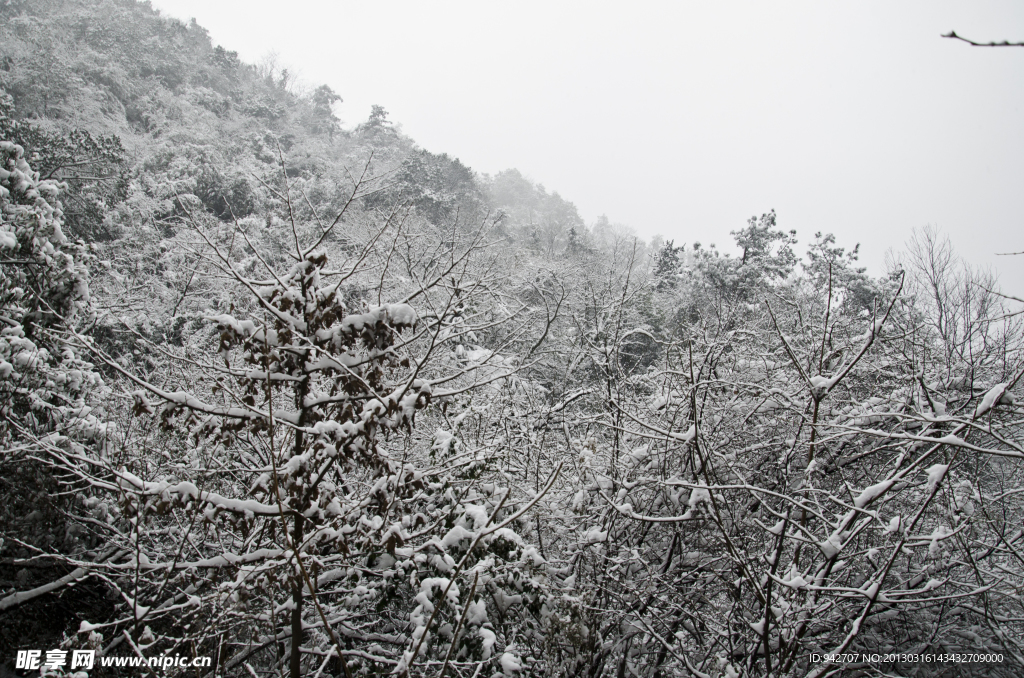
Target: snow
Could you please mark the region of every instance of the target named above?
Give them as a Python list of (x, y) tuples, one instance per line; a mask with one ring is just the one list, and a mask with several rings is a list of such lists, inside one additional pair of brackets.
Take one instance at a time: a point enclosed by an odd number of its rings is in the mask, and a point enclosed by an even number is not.
[[(350, 336), (359, 335), (380, 323), (389, 322), (393, 326), (399, 329), (415, 326), (418, 321), (418, 317), (414, 309), (409, 304), (385, 304), (381, 306), (371, 306), (365, 313), (348, 315), (343, 318), (339, 327), (340, 331)], [(319, 332), (317, 337), (323, 340), (327, 340), (328, 334), (321, 337)]]
[(448, 532), (441, 541), (441, 544), (447, 549), (458, 545), (463, 539), (472, 539), (475, 535), (474, 533), (459, 525), (456, 525), (448, 531)]
[(808, 585), (807, 581), (802, 577), (804, 576), (798, 574), (784, 583), (788, 586), (792, 588), (799, 589), (807, 586)]
[(954, 533), (946, 525), (940, 525), (932, 532), (929, 538), (930, 542), (929, 547), (929, 555), (933, 556), (937, 555), (939, 548), (939, 543)]
[(119, 473), (119, 484), (124, 490), (133, 489), (149, 496), (161, 496), (169, 500), (172, 496), (183, 504), (191, 500), (196, 500), (210, 505), (215, 508), (229, 511), (236, 514), (279, 515), (280, 511), (278, 506), (264, 503), (254, 500), (233, 499), (208, 491), (200, 492), (195, 484), (185, 481), (174, 484), (167, 482), (145, 482), (123, 468)]
[(829, 538), (824, 541), (819, 543), (818, 546), (826, 558), (832, 558), (840, 552), (842, 548), (842, 541), (840, 535), (837, 533), (833, 533)]
[(473, 530), (480, 530), (484, 528), (490, 519), (484, 506), (475, 504), (469, 504), (465, 506), (465, 515), (473, 521)]
[(522, 669), (521, 660), (509, 652), (504, 652), (500, 658), (500, 663), (505, 676), (510, 676), (514, 673)]
[(454, 438), (453, 434), (438, 427), (434, 435), (434, 441), (432, 445), (432, 450), (443, 453), (449, 451), (451, 442)]
[(482, 363), (488, 360), (493, 355), (493, 352), (481, 347), (476, 347), (465, 352), (465, 358), (468, 362), (475, 363)]
[[(449, 644), (441, 645), (440, 637), (455, 644), (460, 663), (481, 658), (464, 654), (452, 634), (460, 610), (465, 606), (465, 639), (490, 658), (486, 675), (501, 671), (508, 676), (539, 671), (524, 651), (513, 651), (511, 641), (517, 637), (516, 616), (509, 616), (507, 626), (487, 628), (489, 607), (502, 616), (511, 606), (522, 605), (513, 615), (546, 606), (537, 616), (561, 614), (561, 600), (574, 604), (574, 595), (585, 604), (595, 585), (585, 559), (608, 557), (603, 566), (606, 575), (637, 577), (626, 584), (650, 588), (651, 596), (660, 596), (659, 581), (646, 581), (644, 573), (648, 567), (654, 572), (662, 558), (667, 558), (665, 580), (688, 575), (685, 570), (717, 568), (718, 549), (702, 550), (726, 529), (738, 539), (734, 557), (751, 560), (763, 582), (776, 582), (776, 597), (751, 614), (725, 619), (729, 611), (713, 605), (728, 590), (735, 573), (713, 582), (714, 595), (706, 609), (693, 608), (694, 624), (701, 613), (723, 623), (737, 621), (760, 635), (771, 621), (761, 616), (765, 605), (775, 615), (820, 615), (821, 623), (845, 633), (840, 607), (864, 592), (854, 587), (863, 585), (867, 564), (861, 556), (873, 545), (892, 548), (907, 528), (898, 512), (913, 516), (922, 498), (923, 479), (906, 483), (913, 475), (901, 475), (899, 481), (883, 480), (886, 473), (922, 473), (923, 464), (908, 466), (891, 460), (901, 449), (908, 457), (924, 446), (943, 444), (966, 445), (962, 439), (948, 434), (953, 427), (933, 427), (916, 439), (899, 427), (899, 420), (922, 420), (908, 405), (913, 394), (898, 392), (890, 383), (913, 384), (912, 374), (894, 366), (889, 373), (903, 376), (874, 379), (882, 356), (869, 355), (851, 377), (861, 381), (823, 414), (819, 425), (835, 427), (836, 435), (850, 438), (849, 461), (834, 478), (821, 471), (826, 455), (806, 466), (804, 484), (795, 488), (775, 483), (774, 460), (788, 437), (799, 438), (800, 398), (818, 397), (836, 385), (835, 364), (820, 369), (824, 374), (794, 378), (789, 360), (776, 363), (766, 357), (784, 357), (773, 336), (741, 341), (741, 334), (721, 356), (722, 391), (709, 402), (707, 412), (688, 413), (723, 423), (722, 429), (708, 428), (708, 471), (721, 486), (706, 487), (679, 456), (680, 449), (695, 442), (696, 427), (689, 424), (684, 393), (695, 386), (680, 372), (672, 372), (670, 359), (653, 361), (650, 370), (628, 375), (629, 388), (620, 390), (622, 411), (634, 419), (624, 422), (620, 446), (613, 447), (596, 425), (602, 413), (615, 406), (598, 393), (569, 408), (574, 396), (564, 396), (566, 385), (539, 369), (525, 370), (501, 383), (500, 399), (473, 391), (474, 384), (502, 373), (466, 363), (502, 361), (501, 356), (471, 341), (495, 347), (506, 334), (489, 330), (493, 309), (467, 304), (464, 325), (452, 322), (449, 338), (432, 353), (430, 337), (436, 324), (443, 327), (451, 318), (431, 310), (431, 331), (418, 338), (407, 332), (408, 346), (394, 345), (393, 329), (416, 326), (420, 318), (409, 304), (361, 305), (350, 310), (341, 302), (359, 294), (377, 298), (376, 288), (368, 295), (358, 275), (351, 282), (311, 296), (268, 283), (256, 283), (260, 289), (275, 288), (266, 298), (295, 300), (289, 312), (314, 318), (317, 303), (332, 304), (330, 319), (312, 341), (291, 331), (268, 314), (271, 322), (282, 328), (280, 337), (270, 330), (264, 338), (269, 344), (290, 343), (277, 353), (285, 357), (268, 372), (231, 367), (214, 366), (233, 384), (272, 379), (277, 392), (274, 407), (276, 417), (288, 418), (277, 406), (292, 407), (299, 380), (309, 385), (301, 407), (319, 411), (302, 419), (302, 427), (280, 427), (279, 438), (306, 445), (306, 453), (283, 459), (283, 471), (289, 474), (280, 497), (291, 497), (284, 510), (301, 512), (310, 518), (303, 561), (312, 568), (317, 588), (326, 612), (343, 627), (352, 620), (364, 625), (366, 635), (376, 634), (387, 620), (380, 619), (369, 609), (356, 609), (372, 594), (394, 589), (399, 592), (386, 633), (401, 639), (379, 653), (399, 660), (403, 641), (423, 641), (423, 654), (416, 658), (406, 652), (405, 663), (420, 661), (420, 672)], [(255, 584), (264, 573), (282, 583), (295, 576), (296, 553), (276, 551), (255, 552), (258, 546), (275, 544), (274, 537), (252, 530), (252, 520), (265, 515), (267, 525), (278, 523), (280, 507), (267, 493), (275, 486), (265, 456), (253, 455), (233, 440), (242, 434), (260, 430), (238, 421), (236, 429), (221, 420), (236, 411), (241, 418), (263, 422), (267, 415), (255, 405), (237, 410), (215, 407), (221, 396), (204, 395), (197, 389), (215, 378), (216, 372), (186, 369), (183, 378), (170, 379), (167, 393), (149, 388), (132, 393), (137, 409), (152, 412), (149, 400), (201, 410), (187, 414), (214, 431), (207, 439), (197, 436), (167, 452), (169, 465), (154, 456), (154, 463), (130, 466), (143, 473), (176, 473), (152, 484), (124, 471), (110, 493), (125, 489), (128, 500), (160, 510), (179, 510), (179, 504), (195, 504), (194, 512), (220, 518), (217, 525), (201, 525), (195, 547), (187, 541), (185, 557), (205, 559), (161, 564), (150, 550), (151, 563), (140, 550), (137, 565), (155, 582), (158, 568), (222, 568), (210, 575), (211, 589), (203, 593), (202, 604), (212, 606), (202, 618), (220, 613), (215, 581), (241, 593), (245, 587), (270, 601), (260, 620), (271, 635), (276, 631), (267, 613), (287, 595), (267, 593), (280, 583)], [(496, 485), (512, 465), (488, 458), (499, 453), (514, 461), (532, 448), (539, 466), (552, 466), (568, 455), (565, 475), (527, 516), (508, 520), (509, 527), (487, 526), (491, 512), (504, 491)], [(249, 346), (230, 345), (239, 354), (248, 347), (258, 355), (264, 331), (259, 315), (246, 316), (215, 313), (208, 318), (222, 327), (216, 331), (234, 342), (245, 339)], [(976, 394), (963, 411), (962, 391), (938, 383), (935, 394), (949, 397), (951, 410), (970, 417), (970, 402), (975, 402), (978, 417), (1009, 401), (1005, 383)], [(774, 569), (767, 575), (763, 563), (752, 561), (785, 533), (786, 520), (771, 523), (772, 510), (802, 505), (800, 497), (809, 497), (816, 507), (807, 521), (794, 522), (784, 543), (764, 556)], [(598, 648), (617, 661), (622, 639), (643, 631), (612, 610), (607, 633), (585, 646)], [(883, 455), (855, 456), (858, 449), (868, 450), (870, 433), (840, 427), (850, 420), (861, 423), (886, 422), (890, 447)], [(686, 519), (699, 515), (712, 502), (739, 511), (734, 515), (727, 510), (726, 524), (705, 519), (678, 526), (678, 514), (687, 508)], [(379, 427), (414, 416), (420, 417), (422, 430), (403, 437), (384, 435)], [(445, 391), (445, 411), (423, 411), (430, 384), (411, 381), (417, 376), (428, 378)], [(521, 331), (523, 346), (532, 346), (527, 333), (539, 328), (526, 310), (509, 336)], [(554, 560), (546, 564), (539, 552), (533, 518), (547, 520), (544, 547)], [(951, 469), (938, 463), (925, 471), (930, 489), (938, 489)], [(843, 361), (850, 361), (850, 325), (840, 323), (836, 336)], [(456, 569), (465, 549), (474, 538), (489, 547), (465, 560), (468, 571)], [(16, 362), (30, 357), (13, 352), (0, 362), (0, 375), (12, 374)], [(417, 282), (407, 280), (380, 293), (413, 295)], [(478, 600), (462, 599), (455, 581), (467, 592), (475, 574), (479, 577)], [(447, 286), (440, 286), (423, 305), (442, 309)], [(428, 457), (431, 448), (436, 451), (458, 450), (458, 458), (440, 463)], [(82, 384), (90, 372), (61, 368), (71, 385)], [(920, 558), (929, 542), (927, 527), (910, 544)], [(795, 544), (804, 558), (781, 579), (774, 568), (784, 573)], [(715, 668), (712, 654), (705, 654), (699, 666), (718, 675), (724, 671), (725, 660)], [(932, 533), (930, 552), (935, 553), (949, 533), (943, 526)], [(303, 280), (315, 278), (317, 267), (301, 263), (294, 268)], [(651, 673), (640, 661), (648, 654), (624, 663), (630, 673)], [(850, 544), (844, 576), (833, 576), (843, 568), (839, 561), (831, 571), (828, 567)], [(736, 367), (743, 370), (742, 381), (729, 376), (728, 362), (738, 355)], [(694, 641), (680, 630), (680, 653), (686, 653)], [(844, 499), (838, 490), (830, 498), (828, 483), (842, 489), (844, 477), (850, 492)], [(113, 573), (124, 572), (126, 556), (122, 556), (109, 566)], [(576, 561), (562, 558), (582, 553), (582, 569), (572, 575)], [(105, 514), (98, 518), (120, 528), (128, 514), (116, 521)], [(316, 611), (307, 605), (304, 621), (316, 623)], [(12, 235), (0, 227), (0, 252)], [(84, 413), (95, 402), (83, 400), (73, 405)], [(856, 322), (857, 332), (871, 326), (872, 317)], [(982, 384), (994, 381), (991, 370), (977, 376)], [(309, 492), (309, 504), (299, 504), (295, 493)], [(223, 295), (215, 301), (219, 313), (230, 299)], [(607, 514), (608, 502), (628, 519)], [(757, 589), (757, 583), (740, 591), (749, 598)], [(879, 549), (869, 549), (866, 559), (881, 558)], [(789, 621), (780, 619), (779, 633), (788, 633)], [(571, 385), (579, 371), (559, 377)], [(426, 624), (431, 612), (441, 607), (434, 624)], [(669, 411), (676, 404), (684, 407), (675, 419)], [(801, 340), (793, 345), (804, 354), (808, 342)], [(575, 467), (577, 451), (588, 467)], [(665, 478), (674, 473), (687, 474), (687, 480)], [(205, 489), (217, 490), (243, 499), (220, 496)], [(458, 362), (446, 352), (461, 340), (455, 351)], [(411, 365), (403, 360), (406, 352), (416, 355)], [(469, 328), (487, 326), (474, 338)], [(880, 395), (860, 404), (850, 399)], [(624, 601), (623, 609), (648, 598)], [(246, 486), (262, 473), (261, 479), (246, 493)], [(885, 349), (896, 363), (898, 349)], [(353, 440), (358, 440), (366, 454), (359, 455)], [(353, 647), (361, 651), (366, 644), (357, 638)], [(773, 416), (750, 416), (757, 412), (775, 411)], [(546, 432), (560, 428), (558, 441)], [(451, 586), (447, 600), (437, 593)], [(99, 494), (104, 488), (97, 485), (87, 491)], [(168, 524), (162, 517), (147, 525)], [(651, 534), (650, 538), (635, 540), (637, 534)], [(650, 474), (640, 471), (650, 461)], [(821, 481), (820, 489), (805, 483)], [(600, 357), (610, 365), (608, 351)], [(346, 560), (354, 566), (335, 567)], [(206, 335), (192, 338), (197, 345)], [(535, 378), (551, 389), (532, 383)], [(797, 594), (813, 588), (813, 595)], [(747, 496), (759, 498), (752, 506)], [(870, 331), (881, 329), (879, 320)], [(182, 476), (194, 482), (177, 482)], [(558, 396), (563, 403), (550, 405)], [(316, 477), (319, 487), (308, 484)], [(524, 539), (512, 527), (523, 530)], [(578, 516), (567, 511), (570, 504)], [(876, 515), (884, 511), (889, 520)], [(604, 497), (592, 496), (599, 489)], [(441, 356), (440, 365), (431, 356)], [(953, 548), (953, 539), (943, 542)], [(941, 403), (933, 411), (940, 415)], [(490, 552), (494, 557), (478, 559)], [(616, 540), (609, 539), (614, 528)]]
[(803, 574), (798, 571), (796, 564), (792, 564), (789, 570), (782, 579), (776, 579), (783, 585), (796, 589), (804, 588), (809, 585)]
[(692, 490), (687, 503), (691, 509), (695, 508), (699, 503), (703, 502), (710, 503), (711, 499), (710, 490), (706, 487), (697, 487)]
[(656, 396), (651, 402), (650, 406), (652, 410), (659, 410), (673, 403), (673, 399), (670, 393)]
[(397, 304), (385, 304), (384, 308), (393, 325), (397, 327), (413, 327), (418, 321), (418, 316), (414, 309), (408, 304), (401, 303)]
[(95, 629), (102, 628), (103, 624), (92, 624), (87, 621), (83, 620), (80, 624), (78, 633), (86, 633), (91, 631)]
[(479, 636), (482, 638), (482, 658), (485, 660), (489, 659), (493, 653), (493, 648), (496, 641), (496, 636), (494, 632), (481, 626), (478, 631)]
[(877, 498), (886, 492), (896, 482), (893, 480), (886, 480), (865, 488), (854, 500), (854, 504), (858, 509), (862, 509)]
[(685, 433), (673, 433), (671, 434), (673, 438), (682, 442), (690, 442), (695, 437), (696, 431), (695, 426), (691, 425)]
[(942, 464), (935, 464), (927, 469), (926, 472), (928, 476), (928, 490), (930, 491), (934, 490), (941, 481), (948, 470), (949, 466)]
[(535, 546), (528, 546), (523, 550), (523, 554), (520, 560), (522, 562), (531, 564), (535, 567), (539, 567), (543, 565), (547, 562), (540, 554)]
[(228, 314), (219, 314), (205, 317), (209, 321), (214, 322), (221, 326), (232, 329), (234, 332), (244, 338), (251, 337), (256, 331), (255, 323), (250, 320), (240, 321)]
[(468, 604), (466, 615), (466, 625), (473, 626), (482, 625), (488, 621), (485, 601), (481, 599)]
[(459, 589), (457, 584), (451, 583), (451, 579), (440, 577), (423, 579), (420, 585), (420, 591), (415, 598), (415, 601), (421, 605), (426, 612), (432, 612), (434, 607), (431, 601), (435, 588), (442, 592), (448, 587), (447, 598), (448, 602), (454, 605), (458, 603)]
[(632, 451), (626, 459), (627, 463), (635, 467), (640, 465), (650, 457), (650, 453), (649, 446), (645, 445), (641, 445)]
[(825, 377), (821, 375), (811, 376), (809, 380), (812, 390), (822, 393), (830, 391), (834, 386), (838, 378), (838, 375), (831, 377)]
[(492, 533), (492, 539), (504, 539), (519, 546), (525, 545), (525, 543), (521, 536), (507, 527), (496, 530)]
[(1007, 383), (1003, 382), (995, 385), (985, 394), (981, 402), (978, 406), (973, 417), (977, 418), (982, 416), (999, 404), (1003, 397), (1007, 387)]

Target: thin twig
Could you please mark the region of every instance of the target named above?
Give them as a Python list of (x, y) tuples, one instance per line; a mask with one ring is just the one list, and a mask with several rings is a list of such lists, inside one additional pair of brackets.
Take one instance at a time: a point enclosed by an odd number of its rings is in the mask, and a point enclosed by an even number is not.
[(980, 43), (969, 39), (961, 37), (951, 30), (950, 33), (941, 35), (941, 37), (959, 40), (967, 43), (973, 46), (982, 47), (1024, 47), (1024, 42), (1007, 42), (1009, 41), (997, 42)]

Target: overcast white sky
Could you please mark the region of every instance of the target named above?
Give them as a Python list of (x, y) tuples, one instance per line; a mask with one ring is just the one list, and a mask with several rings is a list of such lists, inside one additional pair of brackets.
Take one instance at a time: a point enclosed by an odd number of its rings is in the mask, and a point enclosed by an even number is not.
[(743, 226), (748, 217), (775, 208), (782, 227), (796, 229), (804, 244), (818, 231), (834, 232), (842, 245), (862, 244), (862, 261), (878, 274), (886, 248), (902, 246), (913, 228), (930, 224), (942, 228), (967, 261), (997, 268), (1006, 291), (1024, 296), (1024, 257), (995, 257), (995, 252), (1024, 251), (1024, 48), (979, 48), (938, 37), (951, 29), (976, 40), (1024, 40), (1024, 1), (810, 2), (483, 2), (304, 0), (152, 0), (164, 13), (186, 20), (194, 16), (216, 42), (254, 62), (272, 51), (308, 84), (327, 83), (345, 99), (337, 110), (347, 127), (366, 119), (372, 104), (381, 104), (424, 149), (452, 154), (477, 171), (491, 173), (512, 167), (575, 203), (589, 224), (601, 213), (649, 238), (657, 233), (680, 242), (731, 245), (729, 231)]

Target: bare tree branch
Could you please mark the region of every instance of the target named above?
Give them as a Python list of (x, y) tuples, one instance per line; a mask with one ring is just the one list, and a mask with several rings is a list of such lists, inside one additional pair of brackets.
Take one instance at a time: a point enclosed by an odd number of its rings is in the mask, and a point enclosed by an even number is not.
[(1009, 41), (997, 42), (980, 43), (969, 39), (961, 37), (951, 30), (950, 33), (941, 35), (941, 37), (955, 39), (965, 42), (973, 46), (982, 47), (1024, 47), (1024, 42), (1007, 42)]

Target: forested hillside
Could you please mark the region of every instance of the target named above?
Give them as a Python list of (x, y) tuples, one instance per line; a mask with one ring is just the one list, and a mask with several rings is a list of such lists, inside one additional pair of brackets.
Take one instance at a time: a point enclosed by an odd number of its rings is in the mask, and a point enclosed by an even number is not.
[(365, 122), (341, 124), (332, 107), (344, 93), (302, 86), (271, 61), (247, 65), (205, 33), (132, 0), (7, 0), (0, 12), (0, 662), (12, 672), (19, 650), (95, 650), (94, 675), (150, 675), (151, 669), (102, 666), (100, 657), (210, 658), (209, 663), (158, 669), (172, 676), (826, 676), (843, 667), (811, 657), (841, 652), (901, 655), (845, 666), (843, 675), (1020, 675), (1024, 668), (1024, 434), (1019, 382), (1024, 371), (1020, 300), (1001, 295), (996, 280), (962, 262), (939, 232), (920, 230), (877, 279), (857, 266), (857, 248), (820, 232), (804, 252), (773, 210), (737, 225), (733, 244), (702, 245), (699, 225), (678, 225), (688, 243), (646, 242), (604, 219), (587, 226), (572, 203), (510, 169), (491, 177), (415, 145), (379, 106)]

